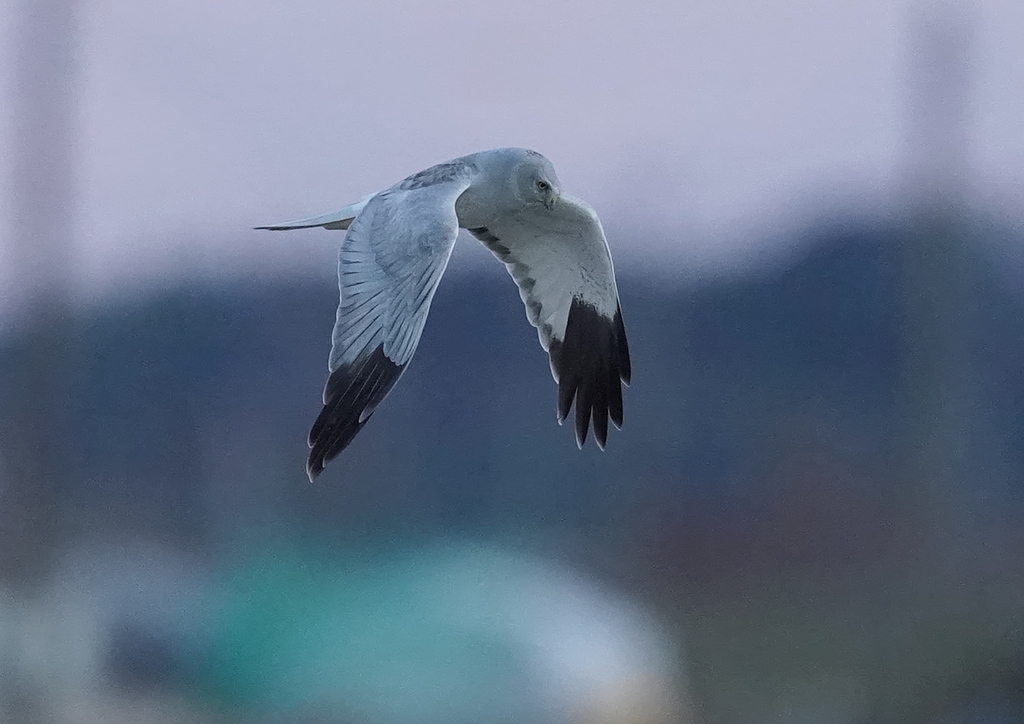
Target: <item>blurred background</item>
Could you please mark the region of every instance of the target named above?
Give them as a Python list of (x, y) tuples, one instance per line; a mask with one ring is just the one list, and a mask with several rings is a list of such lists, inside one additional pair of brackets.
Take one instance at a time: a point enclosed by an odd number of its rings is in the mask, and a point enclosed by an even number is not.
[[(0, 6), (0, 541), (0, 722), (205, 722), (655, 724), (1024, 722), (1024, 74), (1024, 6), (1016, 0), (902, 0), (493, 3), (12, 0)], [(603, 454), (554, 424), (555, 387), (511, 281), (475, 240), (458, 245), (413, 364), (374, 420), (314, 486), (304, 478), (305, 435), (319, 408), (336, 300), (337, 232), (258, 233), (251, 226), (335, 209), (433, 163), (498, 145), (528, 145), (553, 159), (565, 187), (600, 211), (615, 257), (634, 370), (624, 426)]]

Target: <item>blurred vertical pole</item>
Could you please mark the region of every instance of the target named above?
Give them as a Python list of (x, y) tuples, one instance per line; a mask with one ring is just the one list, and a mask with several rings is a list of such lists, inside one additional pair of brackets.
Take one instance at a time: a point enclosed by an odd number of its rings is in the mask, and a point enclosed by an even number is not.
[(3, 437), (5, 479), (0, 486), (0, 583), (14, 603), (7, 632), (12, 638), (0, 653), (0, 673), (3, 679), (0, 703), (0, 721), (22, 723), (48, 720), (43, 682), (32, 678), (26, 660), (32, 650), (44, 658), (59, 656), (59, 642), (53, 641), (53, 621), (39, 623), (39, 608), (45, 604), (44, 584), (54, 555), (66, 534), (61, 505), (64, 478), (68, 475), (68, 372), (73, 366), (70, 349), (73, 332), (69, 304), (69, 264), (73, 211), (73, 184), (77, 46), (77, 0), (19, 0), (15, 13), (12, 133), (12, 226), (7, 243), (21, 294), (23, 340), (13, 366), (12, 399), (3, 401), (12, 424)]
[(969, 314), (973, 267), (966, 237), (967, 115), (968, 111), (970, 15), (962, 7), (949, 2), (929, 5), (916, 19), (910, 38), (909, 129), (908, 140), (911, 214), (903, 249), (904, 297), (903, 419), (904, 423), (902, 450), (910, 499), (905, 501), (917, 518), (925, 547), (941, 557), (940, 546), (949, 552), (954, 490), (964, 472), (970, 409)]

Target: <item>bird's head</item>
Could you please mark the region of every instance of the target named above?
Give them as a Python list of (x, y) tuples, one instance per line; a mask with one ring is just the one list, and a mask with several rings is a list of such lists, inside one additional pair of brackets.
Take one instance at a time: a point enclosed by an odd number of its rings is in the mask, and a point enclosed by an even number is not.
[(522, 160), (516, 169), (515, 178), (518, 194), (523, 201), (528, 204), (541, 204), (549, 209), (553, 208), (561, 192), (561, 187), (554, 169), (550, 161), (539, 153), (525, 150)]

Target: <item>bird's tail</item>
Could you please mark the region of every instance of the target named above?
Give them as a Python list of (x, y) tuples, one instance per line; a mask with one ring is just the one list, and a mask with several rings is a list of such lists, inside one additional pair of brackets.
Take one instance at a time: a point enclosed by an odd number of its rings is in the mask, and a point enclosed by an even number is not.
[(276, 231), (320, 227), (330, 230), (347, 230), (354, 219), (374, 195), (372, 194), (365, 197), (358, 202), (349, 205), (337, 211), (315, 216), (271, 225), (254, 227), (258, 230), (269, 230)]

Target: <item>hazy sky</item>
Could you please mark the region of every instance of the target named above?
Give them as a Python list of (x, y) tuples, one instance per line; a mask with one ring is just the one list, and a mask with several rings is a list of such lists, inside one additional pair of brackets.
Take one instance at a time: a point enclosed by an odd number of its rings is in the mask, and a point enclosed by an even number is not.
[[(890, 0), (754, 0), (418, 2), (311, 0), (82, 0), (76, 275), (86, 288), (149, 275), (162, 266), (248, 268), (265, 255), (284, 268), (333, 261), (336, 237), (313, 231), (298, 240), (246, 231), (251, 225), (330, 210), (446, 158), (498, 145), (528, 145), (552, 158), (569, 192), (588, 199), (604, 217), (620, 257), (694, 260), (714, 250), (742, 250), (775, 228), (807, 217), (819, 209), (884, 208), (900, 187), (905, 151), (909, 31), (914, 10), (936, 4)], [(966, 2), (972, 22), (968, 143), (972, 185), (989, 203), (1012, 211), (1024, 193), (1024, 4), (1020, 0)], [(12, 2), (0, 8), (1, 108), (11, 109)], [(10, 110), (0, 120), (0, 159), (8, 169)], [(635, 219), (664, 235), (629, 234)], [(0, 256), (0, 283), (11, 284), (11, 264)], [(0, 222), (9, 228), (9, 193), (0, 204)]]

